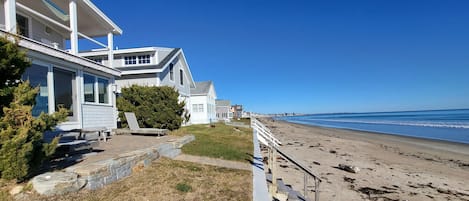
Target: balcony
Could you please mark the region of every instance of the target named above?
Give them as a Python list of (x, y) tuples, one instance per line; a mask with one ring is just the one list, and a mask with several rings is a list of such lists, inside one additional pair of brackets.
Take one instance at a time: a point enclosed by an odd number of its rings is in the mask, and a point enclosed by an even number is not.
[[(79, 41), (86, 40), (91, 41), (93, 44), (105, 49), (108, 53), (108, 57), (113, 60), (113, 36), (122, 34), (122, 30), (115, 24), (100, 10), (89, 0), (33, 0), (3, 0), (0, 6), (0, 28), (12, 34), (18, 34), (53, 48), (65, 50), (71, 54), (76, 55), (84, 48), (79, 48)], [(107, 44), (105, 44), (96, 38), (107, 37)], [(112, 67), (113, 62), (109, 62), (109, 67)]]

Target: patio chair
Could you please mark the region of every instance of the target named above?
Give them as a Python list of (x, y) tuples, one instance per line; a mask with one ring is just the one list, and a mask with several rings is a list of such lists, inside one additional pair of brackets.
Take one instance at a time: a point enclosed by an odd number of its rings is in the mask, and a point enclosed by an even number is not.
[(140, 128), (135, 115), (133, 112), (125, 112), (124, 114), (126, 118), (128, 125), (130, 129), (131, 134), (151, 135), (158, 135), (156, 136), (166, 135), (168, 131), (167, 129), (149, 128)]

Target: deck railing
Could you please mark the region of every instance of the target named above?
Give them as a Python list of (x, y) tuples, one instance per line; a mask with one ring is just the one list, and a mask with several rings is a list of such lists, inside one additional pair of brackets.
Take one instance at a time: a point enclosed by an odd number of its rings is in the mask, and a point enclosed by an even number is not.
[(315, 192), (314, 199), (315, 201), (319, 201), (319, 187), (322, 180), (309, 169), (305, 166), (300, 163), (295, 159), (280, 149), (282, 143), (272, 134), (271, 130), (255, 118), (251, 116), (251, 126), (253, 129), (254, 134), (256, 134), (260, 142), (268, 147), (268, 167), (272, 175), (272, 184), (269, 189), (270, 193), (273, 195), (275, 195), (277, 191), (276, 163), (277, 155), (278, 154), (296, 166), (302, 172), (304, 176), (303, 181), (304, 186), (303, 191), (303, 195), (308, 199), (308, 194), (307, 187), (309, 182), (309, 178), (312, 178), (314, 183)]

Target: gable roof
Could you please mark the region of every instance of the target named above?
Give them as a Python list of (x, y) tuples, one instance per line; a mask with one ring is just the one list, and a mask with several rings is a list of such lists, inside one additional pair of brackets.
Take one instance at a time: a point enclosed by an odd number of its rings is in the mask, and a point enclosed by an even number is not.
[(231, 103), (230, 100), (216, 100), (216, 106), (227, 106), (231, 107)]
[(195, 85), (196, 86), (195, 88), (191, 88), (191, 95), (207, 95), (209, 93), (210, 89), (210, 88), (213, 84), (213, 82), (211, 81), (206, 81), (202, 82), (196, 82)]

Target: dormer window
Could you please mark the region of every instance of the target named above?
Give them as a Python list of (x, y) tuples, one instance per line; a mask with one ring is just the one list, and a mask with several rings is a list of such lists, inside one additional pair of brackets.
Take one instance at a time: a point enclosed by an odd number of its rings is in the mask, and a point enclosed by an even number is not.
[(151, 63), (150, 56), (151, 55), (142, 55), (138, 56), (138, 63), (141, 64), (149, 64)]
[(125, 63), (125, 65), (135, 65), (137, 61), (137, 57), (135, 56), (126, 56), (124, 57)]
[(151, 62), (151, 57), (148, 53), (148, 55), (128, 56), (125, 56), (124, 59), (125, 65), (129, 65), (144, 64), (150, 64)]

